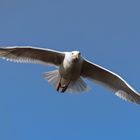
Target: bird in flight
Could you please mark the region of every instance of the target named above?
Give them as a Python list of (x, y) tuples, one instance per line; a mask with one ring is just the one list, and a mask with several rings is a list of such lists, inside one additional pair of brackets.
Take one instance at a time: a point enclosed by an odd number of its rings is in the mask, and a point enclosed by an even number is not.
[(115, 94), (116, 95), (125, 100), (139, 104), (140, 104), (140, 94), (136, 91), (122, 78), (118, 75), (98, 65), (87, 60), (83, 57), (79, 51), (66, 52), (62, 52), (44, 48), (33, 47), (29, 46), (15, 46), (13, 47), (6, 47), (0, 48), (0, 57), (7, 60), (15, 62), (26, 63), (44, 64), (51, 65), (52, 65), (58, 68), (57, 69), (49, 72), (44, 73), (44, 78), (48, 80), (49, 83), (53, 85), (56, 89), (56, 90), (64, 93), (65, 92), (84, 92), (88, 90), (88, 85), (84, 82), (84, 78), (86, 78), (93, 81), (105, 86), (112, 90)]

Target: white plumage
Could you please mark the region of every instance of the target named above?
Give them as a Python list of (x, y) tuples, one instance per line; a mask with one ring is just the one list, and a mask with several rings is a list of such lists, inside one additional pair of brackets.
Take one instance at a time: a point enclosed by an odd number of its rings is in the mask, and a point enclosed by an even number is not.
[(81, 55), (79, 51), (65, 52), (56, 51), (48, 49), (38, 48), (33, 47), (29, 46), (13, 46), (15, 47), (10, 47), (0, 48), (0, 57), (10, 61), (24, 63), (34, 63), (52, 65), (58, 67), (58, 69), (56, 70), (44, 73), (44, 78), (48, 80), (49, 83), (53, 85), (56, 89), (57, 91), (66, 92), (84, 92), (88, 90), (89, 89), (87, 85), (84, 81), (83, 78), (87, 78), (88, 79), (96, 82), (110, 88), (115, 94), (125, 100), (127, 100), (135, 103), (140, 104), (140, 95), (122, 78), (118, 75), (96, 64), (90, 62), (81, 56)]

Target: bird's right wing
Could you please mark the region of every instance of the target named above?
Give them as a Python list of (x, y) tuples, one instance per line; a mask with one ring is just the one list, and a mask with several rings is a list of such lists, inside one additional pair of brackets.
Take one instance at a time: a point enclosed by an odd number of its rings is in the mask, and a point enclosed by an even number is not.
[(90, 62), (87, 60), (83, 60), (83, 63), (81, 76), (83, 76), (84, 77), (92, 80), (109, 88), (114, 91), (116, 95), (122, 98), (122, 99), (137, 103), (138, 104), (140, 104), (140, 96), (126, 81), (118, 75), (100, 66)]
[(58, 66), (61, 64), (65, 56), (65, 53), (61, 52), (48, 49), (39, 48), (35, 47), (27, 46), (15, 46), (13, 47), (6, 47), (0, 48), (0, 57), (11, 61), (23, 63), (40, 63), (53, 65)]

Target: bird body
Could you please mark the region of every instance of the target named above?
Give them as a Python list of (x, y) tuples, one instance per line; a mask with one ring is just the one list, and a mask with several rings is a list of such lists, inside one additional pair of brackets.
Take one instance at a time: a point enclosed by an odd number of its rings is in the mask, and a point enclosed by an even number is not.
[(79, 57), (79, 52), (74, 51), (75, 53), (75, 57), (72, 57), (72, 53), (70, 52), (66, 52), (66, 54), (64, 60), (60, 66), (59, 70), (60, 74), (63, 78), (68, 79), (75, 80), (80, 77), (82, 65), (82, 59), (80, 55)]
[(102, 67), (85, 59), (86, 58), (82, 57), (80, 52), (78, 51), (67, 52), (63, 52), (47, 49), (28, 46), (15, 46), (13, 47), (6, 47), (0, 48), (0, 57), (11, 61), (23, 63), (35, 63), (52, 65), (58, 67), (58, 69), (48, 72), (44, 73), (44, 78), (48, 80), (49, 83), (53, 85), (56, 89), (57, 91), (66, 92), (84, 92), (88, 90), (88, 86), (87, 85), (84, 81), (83, 79), (85, 78), (93, 81), (105, 86), (112, 90), (115, 94), (125, 100), (140, 104), (140, 94), (136, 91), (122, 78), (118, 75), (109, 70)]
[[(61, 91), (63, 92), (67, 91), (66, 90), (70, 92), (83, 92), (87, 90), (89, 90), (88, 89), (84, 81), (80, 78), (82, 69), (82, 64), (83, 60), (81, 56), (79, 51), (73, 51), (71, 52), (65, 52), (65, 56), (63, 62), (61, 63), (58, 71), (55, 71), (56, 74), (55, 74), (51, 72), (47, 72), (46, 75), (46, 80), (47, 78), (49, 82), (50, 81), (50, 83), (54, 83), (54, 87), (57, 87), (57, 91), (59, 91), (60, 86), (61, 87), (65, 89)], [(51, 76), (53, 76), (56, 75), (55, 78), (52, 77)], [(50, 77), (53, 79), (51, 82)], [(54, 82), (55, 81), (57, 82)]]

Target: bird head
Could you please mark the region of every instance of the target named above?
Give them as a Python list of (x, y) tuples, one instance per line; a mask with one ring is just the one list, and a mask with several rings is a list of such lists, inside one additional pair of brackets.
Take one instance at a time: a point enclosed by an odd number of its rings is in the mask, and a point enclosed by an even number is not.
[(80, 58), (81, 54), (79, 51), (72, 51), (71, 54), (73, 60), (78, 60)]

